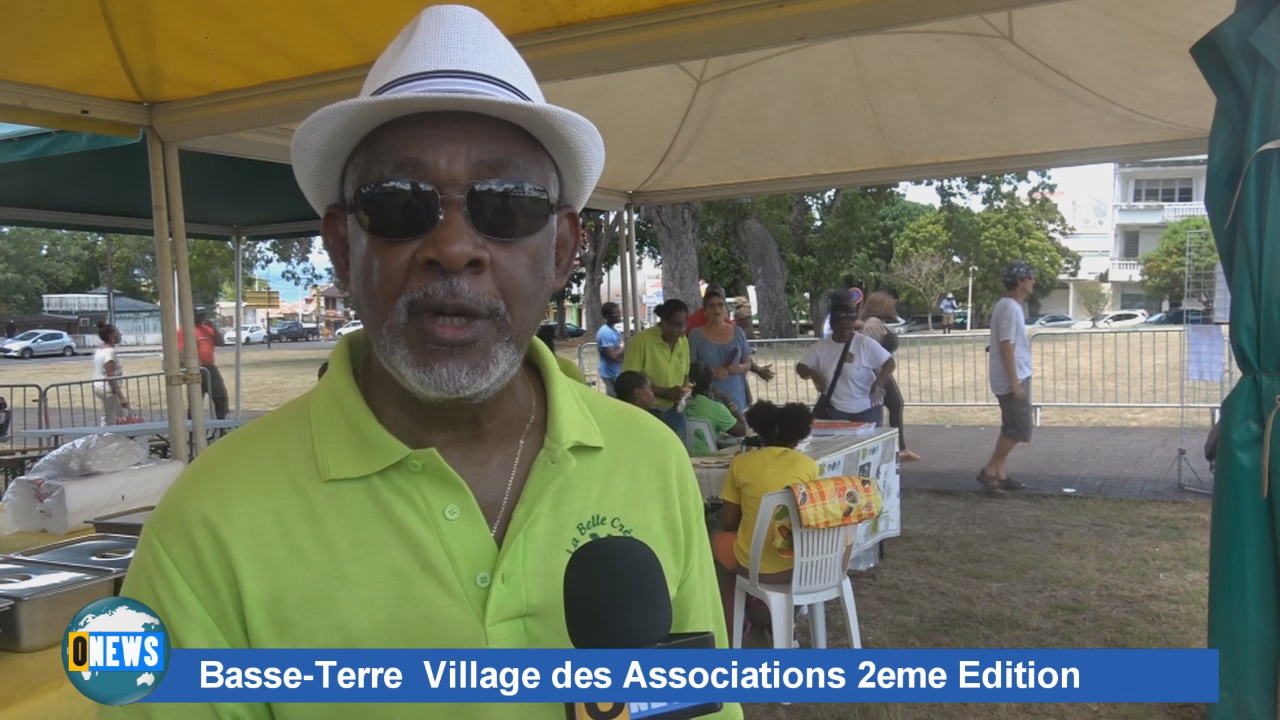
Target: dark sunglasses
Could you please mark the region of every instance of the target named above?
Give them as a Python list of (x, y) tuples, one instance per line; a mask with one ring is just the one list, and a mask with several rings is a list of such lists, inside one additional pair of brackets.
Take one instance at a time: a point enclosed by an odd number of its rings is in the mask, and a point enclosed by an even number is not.
[(442, 195), (436, 187), (427, 182), (401, 179), (385, 179), (368, 183), (359, 187), (347, 209), (366, 232), (386, 240), (407, 240), (428, 235), (444, 218), (443, 196), (458, 197), (464, 200), (465, 214), (471, 227), (487, 239), (509, 241), (532, 236), (546, 227), (555, 209), (547, 190), (539, 185), (520, 181), (488, 180), (471, 183), (463, 195)]

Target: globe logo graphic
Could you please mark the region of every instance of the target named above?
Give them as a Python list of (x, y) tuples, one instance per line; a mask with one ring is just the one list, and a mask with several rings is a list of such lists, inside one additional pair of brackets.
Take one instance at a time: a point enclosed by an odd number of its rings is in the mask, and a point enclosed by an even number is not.
[(154, 648), (161, 661), (160, 668), (168, 668), (171, 649), (166, 628), (156, 613), (143, 603), (125, 597), (112, 597), (96, 601), (82, 608), (69, 623), (62, 645), (63, 666), (76, 689), (91, 700), (104, 705), (123, 705), (137, 702), (151, 693), (163, 679), (164, 670), (131, 669), (85, 670), (67, 669), (88, 662), (97, 664), (108, 655), (121, 663), (140, 656), (136, 644), (132, 653), (125, 649), (131, 642), (99, 643), (93, 652), (86, 653), (87, 645), (81, 637), (79, 649), (71, 647), (74, 633), (122, 633), (161, 633), (159, 646)]

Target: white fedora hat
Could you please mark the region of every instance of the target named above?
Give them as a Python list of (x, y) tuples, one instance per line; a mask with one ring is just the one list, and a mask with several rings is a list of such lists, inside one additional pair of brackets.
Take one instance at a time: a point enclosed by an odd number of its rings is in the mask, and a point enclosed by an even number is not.
[(481, 12), (466, 6), (442, 5), (426, 8), (403, 30), (373, 65), (358, 97), (321, 108), (305, 120), (294, 134), (291, 146), (292, 167), (301, 190), (318, 214), (342, 199), (341, 173), (354, 148), (374, 129), (397, 118), (418, 113), (452, 111), (477, 113), (508, 121), (526, 130), (545, 147), (556, 165), (561, 183), (559, 203), (582, 210), (597, 182), (604, 166), (604, 144), (596, 127), (580, 114), (547, 103), (530, 69), (508, 39)]

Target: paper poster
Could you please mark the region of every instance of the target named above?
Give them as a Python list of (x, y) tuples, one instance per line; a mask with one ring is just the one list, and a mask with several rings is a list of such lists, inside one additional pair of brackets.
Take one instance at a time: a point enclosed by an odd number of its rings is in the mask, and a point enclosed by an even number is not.
[(1187, 378), (1192, 381), (1221, 382), (1223, 377), (1225, 360), (1224, 337), (1221, 326), (1215, 325), (1188, 325), (1186, 329), (1188, 345)]
[(1215, 269), (1215, 284), (1213, 318), (1214, 323), (1229, 323), (1231, 301), (1229, 288), (1222, 265), (1218, 263)]

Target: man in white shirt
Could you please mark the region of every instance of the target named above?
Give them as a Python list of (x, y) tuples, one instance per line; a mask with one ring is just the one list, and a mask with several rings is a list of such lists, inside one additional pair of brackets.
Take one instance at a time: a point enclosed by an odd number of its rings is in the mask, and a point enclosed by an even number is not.
[(1008, 293), (996, 303), (991, 316), (989, 350), (989, 382), (1001, 408), (1002, 426), (993, 454), (985, 467), (978, 473), (977, 480), (993, 493), (1024, 489), (1026, 485), (1009, 477), (1007, 471), (1007, 458), (1018, 443), (1030, 442), (1033, 423), (1030, 389), (1032, 370), (1030, 345), (1025, 326), (1025, 317), (1022, 305), (1034, 290), (1036, 280), (1034, 269), (1024, 261), (1015, 261), (1004, 270), (1003, 280)]

